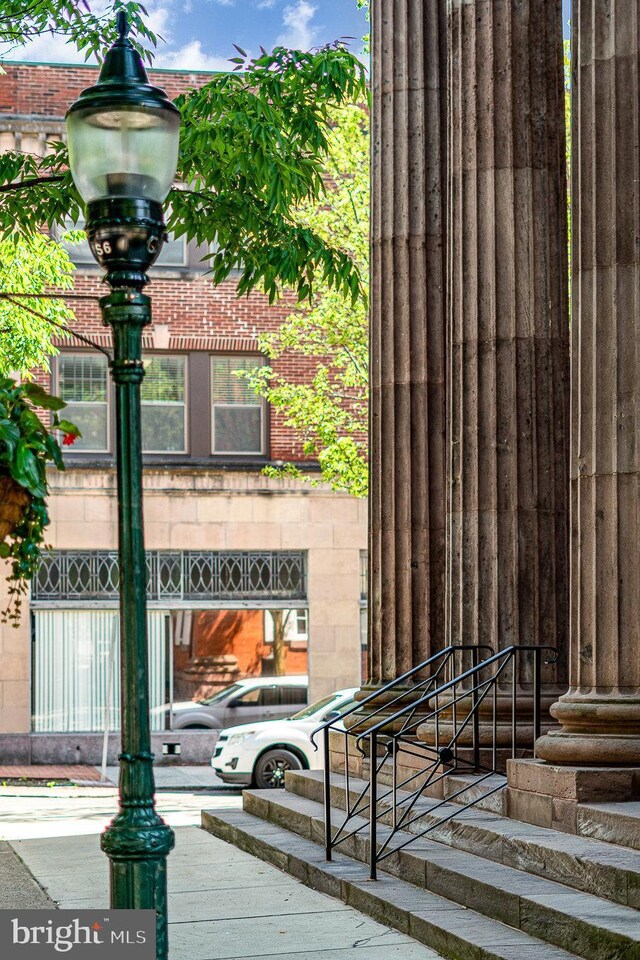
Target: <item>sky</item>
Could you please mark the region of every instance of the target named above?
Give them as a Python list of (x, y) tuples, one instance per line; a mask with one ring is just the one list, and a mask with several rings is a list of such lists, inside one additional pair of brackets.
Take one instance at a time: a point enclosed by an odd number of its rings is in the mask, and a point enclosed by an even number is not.
[[(357, 54), (362, 50), (361, 38), (368, 30), (364, 11), (357, 8), (355, 0), (146, 0), (150, 27), (163, 37), (156, 54), (156, 65), (161, 67), (201, 70), (224, 70), (229, 68), (228, 59), (236, 54), (232, 44), (237, 44), (250, 54), (258, 54), (261, 45), (268, 49), (278, 44), (294, 48), (309, 49), (345, 37), (353, 37), (350, 46)], [(45, 35), (27, 46), (8, 53), (8, 59), (62, 62), (84, 61), (61, 37)], [(569, 35), (569, 24), (571, 0), (562, 0), (565, 37)], [(106, 0), (90, 0), (92, 9), (98, 12)]]
[[(270, 49), (279, 44), (293, 48), (310, 49), (347, 36), (356, 38), (349, 44), (356, 54), (362, 50), (362, 37), (368, 30), (364, 11), (357, 8), (355, 0), (145, 0), (150, 27), (164, 38), (157, 51), (155, 65), (168, 68), (224, 70), (229, 69), (228, 59), (237, 54), (233, 47), (234, 42), (251, 55), (259, 55), (260, 46)], [(45, 35), (28, 45), (10, 53), (7, 58), (43, 62), (84, 61), (61, 37)], [(91, 9), (98, 13), (105, 0), (90, 0)]]

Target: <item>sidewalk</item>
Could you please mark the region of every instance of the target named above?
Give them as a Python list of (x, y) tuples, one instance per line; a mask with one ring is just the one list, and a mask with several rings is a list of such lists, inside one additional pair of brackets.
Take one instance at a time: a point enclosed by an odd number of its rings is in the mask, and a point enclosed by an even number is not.
[[(176, 831), (176, 848), (169, 859), (170, 960), (261, 960), (268, 957), (286, 957), (295, 960), (379, 960), (438, 960), (437, 955), (407, 936), (383, 926), (339, 902), (311, 890), (277, 870), (194, 827), (179, 827)], [(94, 835), (81, 837), (17, 841), (13, 845), (21, 858), (58, 907), (80, 909), (102, 907), (108, 902), (107, 865)]]
[[(436, 954), (407, 936), (378, 923), (339, 902), (310, 889), (277, 869), (198, 829), (199, 805), (196, 798), (164, 795), (158, 804), (176, 831), (176, 848), (169, 857), (170, 960), (262, 960), (267, 957), (297, 960), (440, 960)], [(48, 836), (34, 836), (15, 797), (13, 809), (7, 796), (0, 810), (0, 836), (12, 831), (14, 838), (9, 844), (0, 844), (0, 901), (8, 906), (47, 906), (47, 898), (60, 908), (101, 908), (108, 904), (108, 862), (99, 849), (99, 832), (113, 811), (105, 809), (115, 801), (96, 792), (99, 811), (89, 797), (78, 798), (67, 818), (65, 835), (64, 809), (71, 801), (63, 799), (50, 809)], [(240, 797), (206, 797), (207, 808), (240, 808)], [(42, 830), (42, 811), (33, 810), (34, 823)], [(3, 881), (10, 884), (10, 893), (2, 891)]]
[[(97, 767), (89, 765), (0, 765), (0, 785), (5, 780), (15, 781), (20, 780), (41, 782), (44, 787), (48, 781), (67, 780), (71, 783), (83, 786), (100, 784), (101, 771)], [(235, 792), (239, 789), (224, 784), (209, 764), (193, 765), (154, 765), (154, 775), (157, 788), (163, 790), (217, 790)], [(108, 766), (105, 771), (107, 779), (103, 786), (109, 787), (118, 786), (119, 766)]]

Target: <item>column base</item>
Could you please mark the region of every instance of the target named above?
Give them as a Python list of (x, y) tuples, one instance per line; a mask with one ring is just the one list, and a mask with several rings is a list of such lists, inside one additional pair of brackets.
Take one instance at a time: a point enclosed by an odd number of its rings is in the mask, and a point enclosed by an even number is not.
[(580, 766), (605, 765), (609, 767), (628, 764), (640, 765), (640, 699), (636, 696), (569, 693), (562, 697), (551, 707), (551, 714), (561, 725), (561, 729), (551, 731), (536, 742), (536, 758), (558, 764), (570, 764)]
[[(517, 700), (515, 719), (515, 744), (511, 691), (500, 690), (496, 700), (497, 715), (494, 722), (494, 706), (492, 697), (485, 698), (480, 704), (478, 710), (478, 742), (481, 753), (481, 761), (484, 767), (492, 762), (492, 752), (495, 738), (498, 769), (504, 771), (506, 760), (512, 756), (511, 750), (515, 747), (518, 756), (533, 756), (535, 737), (533, 695), (527, 691), (520, 691)], [(457, 729), (453, 722), (453, 711), (450, 707), (443, 710), (437, 728), (434, 720), (429, 720), (418, 727), (418, 737), (424, 743), (431, 746), (448, 744), (455, 737), (457, 744), (465, 758), (471, 757), (470, 751), (473, 744), (473, 721), (465, 722), (471, 706), (471, 697), (458, 702)], [(552, 724), (550, 708), (559, 693), (546, 690), (541, 697), (541, 728), (545, 733)]]

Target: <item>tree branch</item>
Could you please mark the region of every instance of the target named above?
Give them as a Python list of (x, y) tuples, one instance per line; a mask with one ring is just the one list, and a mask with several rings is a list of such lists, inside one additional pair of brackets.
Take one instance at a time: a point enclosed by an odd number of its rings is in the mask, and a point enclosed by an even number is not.
[(64, 175), (54, 175), (49, 177), (42, 177), (32, 178), (7, 184), (0, 185), (0, 193), (27, 188), (33, 186), (37, 186), (44, 183), (58, 182), (64, 180)]

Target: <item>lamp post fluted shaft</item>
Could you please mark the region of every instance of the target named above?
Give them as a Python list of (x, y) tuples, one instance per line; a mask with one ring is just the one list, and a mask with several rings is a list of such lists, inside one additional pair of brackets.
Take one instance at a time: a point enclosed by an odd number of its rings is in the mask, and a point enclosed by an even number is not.
[(102, 836), (101, 846), (110, 859), (111, 907), (123, 909), (153, 909), (156, 913), (156, 958), (160, 960), (167, 958), (167, 897), (166, 858), (174, 844), (173, 832), (155, 811), (149, 712), (148, 659), (146, 614), (146, 567), (143, 530), (140, 388), (144, 373), (141, 355), (142, 330), (151, 320), (150, 299), (139, 291), (126, 288), (115, 290), (101, 301), (104, 322), (113, 330), (114, 351), (111, 371), (116, 393), (116, 427), (120, 583), (121, 697), (120, 811)]

